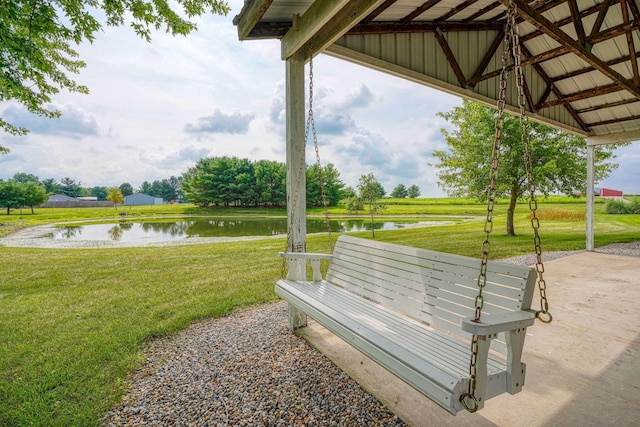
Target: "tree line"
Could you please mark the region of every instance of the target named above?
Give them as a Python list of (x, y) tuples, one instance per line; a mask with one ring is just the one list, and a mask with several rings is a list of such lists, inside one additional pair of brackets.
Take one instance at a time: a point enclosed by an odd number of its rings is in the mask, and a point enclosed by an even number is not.
[[(287, 204), (286, 185), (286, 165), (281, 162), (265, 160), (254, 161), (234, 157), (223, 156), (202, 159), (182, 175), (182, 187), (186, 199), (201, 206), (210, 206), (231, 207), (238, 206), (249, 207), (264, 206), (283, 207)], [(307, 166), (305, 171), (307, 206), (322, 206), (322, 191), (321, 182), (323, 182), (327, 206), (336, 206), (345, 196), (345, 184), (340, 178), (340, 173), (332, 163), (320, 168), (316, 165)]]
[[(60, 194), (75, 198), (80, 197), (95, 197), (99, 200), (106, 200), (110, 187), (103, 186), (87, 187), (82, 187), (82, 183), (68, 177), (62, 178), (59, 182), (53, 178), (48, 178), (41, 181), (37, 175), (22, 173), (17, 173), (6, 182), (22, 183), (20, 184), (33, 183), (43, 187), (45, 192), (50, 195), (55, 194)], [(123, 196), (130, 195), (136, 193), (142, 193), (162, 198), (168, 201), (173, 200), (181, 200), (184, 196), (181, 187), (182, 177), (176, 177), (172, 176), (168, 179), (156, 180), (152, 182), (144, 181), (137, 190), (130, 184), (126, 182), (115, 188), (119, 188)], [(1, 179), (0, 183), (5, 183)]]
[[(181, 176), (166, 179), (143, 182), (138, 189), (126, 182), (117, 187), (96, 186), (91, 188), (82, 186), (80, 182), (68, 177), (62, 178), (59, 182), (52, 178), (41, 180), (33, 174), (18, 173), (6, 182), (0, 180), (0, 206), (9, 209), (39, 206), (47, 201), (50, 195), (59, 194), (75, 198), (91, 196), (101, 201), (108, 200), (116, 204), (121, 203), (123, 198), (134, 193), (141, 193), (161, 198), (166, 201), (188, 201), (203, 207), (211, 206), (222, 207), (285, 207), (287, 202), (286, 187), (286, 165), (282, 162), (263, 160), (255, 161), (233, 157), (224, 156), (201, 159)], [(363, 209), (363, 194), (346, 185), (340, 178), (340, 173), (333, 164), (328, 164), (320, 169), (317, 164), (306, 166), (305, 172), (307, 206), (322, 206), (323, 186), (327, 205), (334, 206), (342, 202), (347, 203), (350, 212), (356, 212)], [(391, 194), (391, 198), (418, 197), (421, 193), (417, 186), (413, 185), (407, 189), (403, 184), (399, 184)], [(370, 173), (375, 182), (377, 198), (385, 197), (386, 191)]]

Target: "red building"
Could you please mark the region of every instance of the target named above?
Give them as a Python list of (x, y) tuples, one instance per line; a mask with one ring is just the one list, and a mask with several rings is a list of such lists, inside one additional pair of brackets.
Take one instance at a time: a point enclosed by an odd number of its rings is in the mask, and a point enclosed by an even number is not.
[(621, 197), (623, 196), (623, 192), (621, 191), (604, 188), (596, 188), (595, 190), (595, 194), (596, 196), (605, 197)]

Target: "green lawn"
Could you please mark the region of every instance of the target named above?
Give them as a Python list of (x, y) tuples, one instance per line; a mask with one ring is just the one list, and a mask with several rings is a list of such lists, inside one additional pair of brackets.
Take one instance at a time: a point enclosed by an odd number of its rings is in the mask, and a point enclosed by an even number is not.
[[(128, 375), (142, 364), (145, 344), (154, 337), (175, 333), (191, 323), (210, 316), (220, 316), (238, 307), (269, 302), (277, 299), (272, 287), (280, 274), (280, 260), (275, 254), (285, 246), (285, 238), (218, 244), (112, 249), (33, 249), (0, 247), (0, 426), (74, 426), (97, 425), (108, 410), (119, 401), (126, 388)], [(376, 232), (376, 239), (478, 257), (483, 236), (481, 219), (471, 219), (449, 226)], [(504, 237), (504, 206), (499, 205), (492, 247), (492, 258), (532, 252), (532, 239), (525, 205), (519, 206), (516, 218), (516, 238)], [(560, 214), (556, 219), (543, 221), (541, 229), (543, 250), (584, 249), (584, 221)], [(596, 245), (637, 240), (640, 236), (640, 215), (598, 215), (596, 219)], [(79, 209), (56, 209), (52, 214), (36, 210), (36, 214), (0, 216), (6, 230), (20, 225), (108, 217), (119, 218), (118, 213), (101, 208), (95, 212)], [(476, 204), (425, 203), (406, 210), (406, 205), (388, 215), (451, 214), (483, 214), (484, 206)], [(130, 209), (131, 217), (213, 213), (191, 206), (174, 206)], [(541, 213), (548, 209), (584, 213), (584, 203), (541, 203)], [(327, 252), (327, 236), (315, 235), (309, 238), (308, 250)], [(248, 210), (241, 213), (280, 214), (284, 211), (265, 210), (257, 211)], [(214, 214), (239, 214), (235, 211), (214, 210)], [(370, 233), (362, 232), (359, 236), (370, 237)]]

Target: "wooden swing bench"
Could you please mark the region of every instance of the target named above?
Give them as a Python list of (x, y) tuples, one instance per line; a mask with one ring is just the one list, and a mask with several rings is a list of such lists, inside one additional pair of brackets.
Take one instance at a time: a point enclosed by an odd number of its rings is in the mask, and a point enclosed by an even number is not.
[[(521, 360), (527, 326), (533, 325), (535, 316), (530, 307), (535, 285), (536, 271), (531, 268), (489, 261), (487, 271), (487, 283), (483, 291), (484, 305), (481, 324), (473, 322), (480, 262), (476, 259), (343, 235), (339, 237), (332, 255), (304, 253), (281, 253), (289, 262), (289, 277), (306, 268), (306, 261), (311, 262), (313, 278), (309, 281), (282, 279), (277, 282), (275, 291), (290, 304), (290, 327), (307, 324), (294, 319), (296, 309), (306, 314), (453, 414), (463, 409), (460, 398), (469, 389), (469, 372), (472, 334), (479, 335), (476, 371), (476, 398), (480, 409), (489, 398), (505, 392), (515, 394), (521, 390), (525, 379), (525, 365)], [(320, 274), (320, 260), (331, 260), (324, 280)]]

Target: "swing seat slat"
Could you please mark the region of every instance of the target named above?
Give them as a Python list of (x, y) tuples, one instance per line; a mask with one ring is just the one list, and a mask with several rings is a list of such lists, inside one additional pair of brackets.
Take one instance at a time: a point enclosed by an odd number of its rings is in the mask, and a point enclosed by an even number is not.
[[(481, 409), (487, 399), (506, 392), (514, 394), (521, 390), (525, 380), (525, 364), (520, 361), (527, 328), (534, 323), (534, 313), (530, 309), (536, 278), (535, 269), (496, 262), (489, 262), (482, 320), (479, 324), (472, 321), (480, 263), (478, 259), (341, 235), (336, 244), (333, 255), (289, 253), (279, 254), (290, 260), (307, 260), (312, 263), (312, 280), (278, 280), (275, 291), (291, 305), (306, 314), (453, 414), (463, 409), (458, 398), (468, 390), (471, 334), (480, 335), (475, 394)], [(320, 259), (330, 259), (325, 279), (320, 272)]]

